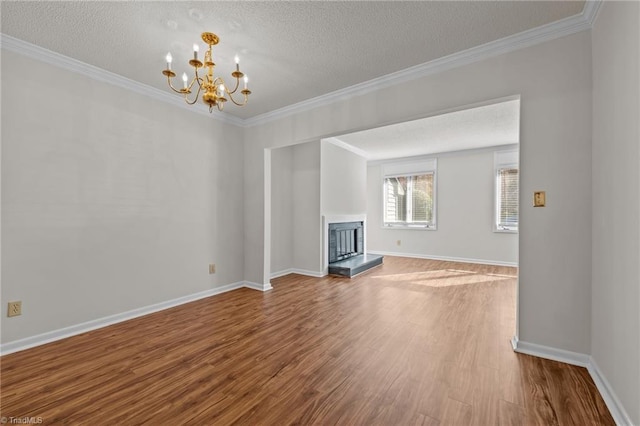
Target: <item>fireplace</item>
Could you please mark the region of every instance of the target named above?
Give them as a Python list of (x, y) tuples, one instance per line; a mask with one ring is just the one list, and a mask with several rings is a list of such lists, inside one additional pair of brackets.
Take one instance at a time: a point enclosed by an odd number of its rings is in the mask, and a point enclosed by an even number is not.
[(326, 264), (328, 274), (341, 276), (350, 278), (375, 266), (382, 264), (382, 256), (367, 254), (365, 242), (365, 223), (364, 216), (358, 217), (348, 217), (330, 218), (325, 216), (325, 232)]
[(329, 264), (349, 258), (364, 253), (364, 226), (363, 222), (342, 222), (340, 223), (331, 223), (328, 227), (328, 260)]

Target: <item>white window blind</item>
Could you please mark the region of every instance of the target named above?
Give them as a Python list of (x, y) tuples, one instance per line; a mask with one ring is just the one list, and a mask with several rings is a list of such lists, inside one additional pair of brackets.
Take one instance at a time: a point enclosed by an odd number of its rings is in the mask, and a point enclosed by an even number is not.
[(494, 158), (496, 186), (495, 223), (495, 230), (500, 231), (512, 231), (514, 232), (518, 230), (519, 181), (518, 150), (513, 151), (502, 151), (496, 152)]
[(503, 230), (518, 230), (518, 169), (516, 168), (500, 168), (497, 172), (498, 200), (497, 213), (497, 228)]

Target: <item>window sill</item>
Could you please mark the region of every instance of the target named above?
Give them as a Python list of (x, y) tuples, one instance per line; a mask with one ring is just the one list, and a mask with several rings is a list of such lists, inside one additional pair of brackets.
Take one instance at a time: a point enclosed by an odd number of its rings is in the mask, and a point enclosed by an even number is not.
[(495, 233), (515, 234), (518, 234), (518, 230), (516, 229), (500, 229), (494, 228), (493, 231)]
[(434, 226), (414, 225), (415, 226), (407, 225), (382, 225), (382, 229), (391, 230), (405, 230), (428, 231), (435, 231), (437, 230), (437, 226), (433, 225)]

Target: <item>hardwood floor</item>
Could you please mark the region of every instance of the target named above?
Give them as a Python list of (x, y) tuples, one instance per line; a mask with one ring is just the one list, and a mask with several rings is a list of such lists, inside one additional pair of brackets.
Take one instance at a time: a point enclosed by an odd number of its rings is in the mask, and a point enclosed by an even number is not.
[(244, 424), (255, 425), (310, 424), (423, 425), (611, 425), (615, 424), (588, 373), (582, 368), (514, 353), (508, 340), (514, 335), (516, 270), (512, 268), (387, 257), (384, 264), (351, 280), (337, 277), (314, 278), (292, 275), (273, 280), (273, 291), (263, 293), (247, 289), (233, 291), (1, 358), (1, 415), (7, 417), (41, 417), (44, 424), (178, 424), (211, 425)]

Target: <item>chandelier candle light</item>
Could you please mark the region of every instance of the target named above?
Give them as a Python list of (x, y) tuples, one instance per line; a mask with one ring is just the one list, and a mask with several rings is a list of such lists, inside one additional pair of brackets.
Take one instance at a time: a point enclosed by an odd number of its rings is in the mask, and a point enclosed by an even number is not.
[[(194, 44), (193, 58), (188, 62), (194, 69), (195, 74), (190, 83), (186, 73), (182, 74), (183, 86), (181, 89), (176, 89), (170, 80), (177, 75), (171, 69), (172, 57), (170, 52), (166, 57), (167, 68), (161, 72), (167, 77), (169, 86), (174, 92), (182, 94), (187, 104), (193, 105), (198, 99), (201, 92), (205, 92), (202, 95), (202, 101), (209, 106), (209, 111), (212, 112), (215, 105), (218, 110), (222, 111), (224, 107), (224, 103), (229, 99), (237, 106), (244, 106), (248, 100), (248, 96), (252, 93), (248, 88), (248, 78), (239, 68), (239, 57), (235, 56), (236, 70), (230, 74), (236, 79), (235, 88), (231, 91), (225, 86), (224, 81), (221, 77), (214, 77), (214, 70), (215, 64), (212, 59), (212, 47), (220, 42), (218, 36), (209, 32), (204, 32), (201, 36), (203, 41), (208, 45), (208, 49), (205, 53), (203, 64), (198, 58), (199, 46)], [(237, 102), (233, 97), (239, 87), (241, 78), (244, 78), (244, 88), (240, 92), (244, 97), (243, 102)], [(197, 84), (197, 90), (194, 98), (190, 101), (189, 97), (195, 84)], [(199, 68), (206, 67), (203, 77), (199, 73)]]

